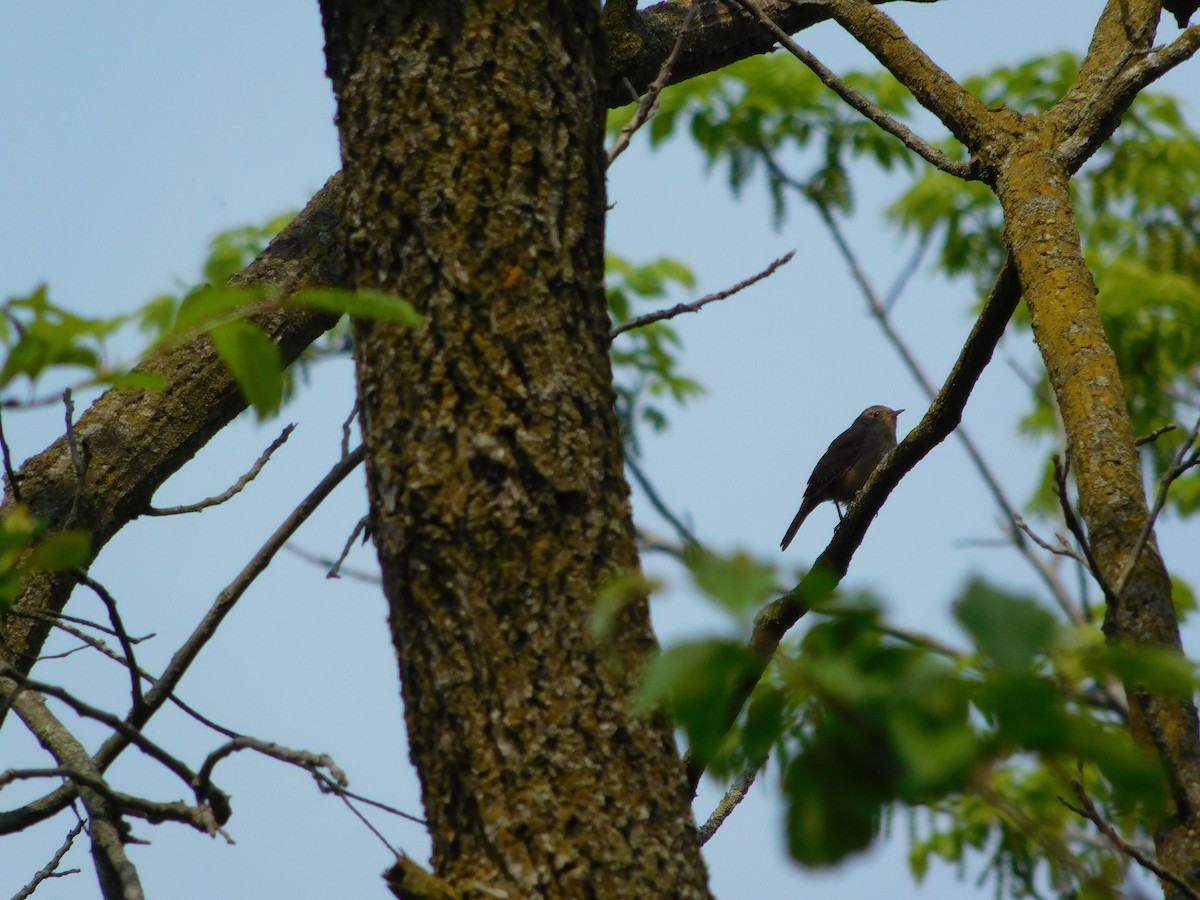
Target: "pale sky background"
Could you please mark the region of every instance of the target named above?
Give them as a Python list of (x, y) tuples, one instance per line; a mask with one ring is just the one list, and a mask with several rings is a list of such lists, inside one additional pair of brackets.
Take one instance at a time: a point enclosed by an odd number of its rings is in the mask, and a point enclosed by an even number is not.
[[(315, 2), (37, 3), (7, 1), (0, 16), (0, 293), (25, 294), (45, 279), (55, 302), (94, 315), (129, 311), (161, 291), (196, 282), (208, 240), (218, 231), (299, 208), (340, 164)], [(743, 548), (772, 559), (819, 452), (868, 404), (905, 407), (901, 433), (919, 421), (924, 400), (879, 334), (816, 218), (799, 209), (775, 232), (761, 183), (732, 201), (721, 170), (706, 176), (699, 155), (683, 140), (651, 153), (643, 134), (610, 172), (609, 246), (635, 262), (673, 255), (696, 269), (699, 294), (726, 288), (793, 248), (797, 259), (766, 283), (676, 323), (686, 345), (685, 370), (705, 384), (709, 394), (674, 412), (666, 435), (644, 435), (644, 467), (665, 499), (717, 549)], [(331, 754), (349, 774), (353, 790), (418, 815), (422, 810), (404, 739), (395, 666), (378, 589), (349, 579), (326, 581), (322, 571), (285, 552), (256, 584), (182, 683), (179, 694), (213, 719), (258, 737)], [(159, 671), (214, 597), (334, 461), (353, 396), (349, 362), (319, 364), (283, 415), (261, 426), (244, 415), (158, 493), (157, 505), (190, 502), (221, 491), (249, 466), (287, 421), (300, 426), (259, 479), (231, 504), (194, 516), (136, 522), (106, 548), (91, 572), (120, 599), (129, 631), (158, 636), (138, 646), (141, 665)], [(389, 853), (337, 800), (321, 795), (304, 772), (243, 753), (219, 765), (215, 781), (233, 796), (232, 847), (179, 826), (133, 823), (135, 835), (152, 843), (129, 848), (150, 897), (382, 897)], [(963, 546), (963, 540), (997, 537), (996, 511), (953, 438), (930, 455), (895, 491), (857, 554), (847, 584), (880, 592), (897, 624), (963, 644), (947, 610), (967, 576), (981, 572), (1008, 586), (1035, 591), (1037, 581), (1013, 551)], [(806, 872), (787, 860), (775, 770), (770, 770), (706, 849), (714, 890), (721, 899), (992, 896), (973, 884), (983, 861), (970, 859), (963, 882), (952, 867), (935, 864), (921, 888), (908, 875), (904, 819), (894, 822), (894, 837), (832, 872)], [(1057, 49), (1085, 50), (1101, 0), (1017, 0), (1004, 4), (958, 1), (932, 5), (892, 3), (886, 9), (950, 73), (959, 77)], [(1023, 386), (1004, 361), (1033, 359), (1029, 336), (1013, 332), (980, 383), (964, 417), (1016, 503), (1028, 497), (1046, 449), (1015, 436), (1014, 422), (1027, 406)], [(900, 301), (894, 321), (939, 383), (970, 328), (970, 288), (919, 277)], [(881, 226), (879, 211), (901, 186), (863, 171), (857, 179), (861, 212), (847, 230), (878, 286), (888, 285), (911, 251)], [(37, 677), (66, 684), (94, 703), (123, 712), (128, 701), (124, 672), (89, 653), (39, 666)], [(0, 896), (13, 893), (46, 862), (74, 820), (64, 815), (28, 834), (0, 840)], [(365, 508), (359, 472), (302, 529), (295, 543), (320, 554), (335, 555)], [(673, 590), (654, 609), (664, 643), (728, 626), (687, 590)], [(195, 766), (222, 740), (166, 710), (155, 719), (149, 734)], [(61, 430), (61, 409), (5, 415), (5, 429), (18, 461), (42, 449)], [(839, 71), (876, 65), (832, 24), (802, 32), (799, 41)], [(177, 800), (185, 789), (133, 752), (111, 771), (118, 788)], [(1158, 531), (1172, 570), (1200, 584), (1195, 528), (1167, 517)], [(38, 898), (85, 898), (99, 895), (83, 838), (65, 862), (85, 872), (42, 885)], [(837, 516), (825, 506), (807, 522), (785, 559), (799, 568), (821, 550)], [(0, 737), (0, 767), (46, 764), (46, 757), (12, 719)], [(418, 825), (370, 814), (391, 843), (424, 861), (429, 842)], [(42, 792), (26, 784), (4, 791), (3, 808), (12, 808)], [(80, 594), (68, 612), (102, 619), (98, 601)], [(1180, 94), (1195, 80), (1195, 61), (1164, 84)], [(666, 531), (641, 497), (634, 497), (638, 522)], [(658, 560), (646, 561), (651, 572), (678, 586), (683, 576)], [(720, 793), (712, 787), (696, 803), (702, 821)], [(370, 570), (374, 553), (360, 547), (349, 565)], [(102, 733), (84, 724), (79, 730), (95, 746)]]

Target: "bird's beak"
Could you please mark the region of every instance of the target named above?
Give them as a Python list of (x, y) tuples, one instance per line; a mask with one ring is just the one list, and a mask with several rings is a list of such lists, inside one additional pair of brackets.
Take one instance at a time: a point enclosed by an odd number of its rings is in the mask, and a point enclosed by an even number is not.
[(893, 417), (897, 416), (905, 411), (904, 409), (898, 409), (893, 411)]

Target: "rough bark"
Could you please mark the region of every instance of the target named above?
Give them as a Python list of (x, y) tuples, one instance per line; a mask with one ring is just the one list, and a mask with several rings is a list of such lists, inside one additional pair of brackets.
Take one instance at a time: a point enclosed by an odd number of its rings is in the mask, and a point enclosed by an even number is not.
[(354, 282), (410, 299), (427, 320), (415, 331), (380, 321), (356, 323), (356, 356), (373, 534), (379, 554), (403, 689), (411, 755), (421, 780), (437, 878), (464, 894), (521, 897), (708, 896), (682, 770), (667, 723), (631, 711), (640, 662), (653, 643), (645, 600), (632, 602), (613, 638), (600, 643), (587, 627), (597, 587), (608, 577), (638, 567), (612, 392), (603, 279), (604, 183), (602, 66), (603, 39), (597, 10), (588, 3), (424, 3), (324, 1), (328, 69), (337, 96), (345, 182), (342, 213)]

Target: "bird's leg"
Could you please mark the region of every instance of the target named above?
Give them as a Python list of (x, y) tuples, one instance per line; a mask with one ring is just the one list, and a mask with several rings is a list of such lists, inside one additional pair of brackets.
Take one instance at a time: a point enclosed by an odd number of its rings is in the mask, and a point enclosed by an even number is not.
[(839, 520), (839, 525), (844, 517), (842, 511), (841, 506), (839, 502), (835, 501), (835, 508), (838, 514)]

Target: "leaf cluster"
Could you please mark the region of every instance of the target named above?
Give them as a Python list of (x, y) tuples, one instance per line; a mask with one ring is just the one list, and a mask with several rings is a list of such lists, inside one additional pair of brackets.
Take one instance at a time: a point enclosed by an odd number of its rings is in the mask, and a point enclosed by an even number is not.
[[(938, 268), (946, 277), (966, 280), (984, 296), (1005, 255), (1001, 210), (987, 185), (955, 179), (914, 158), (898, 141), (857, 115), (793, 58), (778, 53), (752, 58), (665, 90), (649, 127), (651, 143), (657, 146), (676, 135), (689, 134), (710, 167), (723, 165), (735, 196), (761, 174), (771, 197), (776, 225), (784, 218), (789, 197), (817, 201), (828, 210), (850, 213), (856, 200), (850, 165), (864, 158), (883, 171), (907, 175), (909, 183), (888, 209), (888, 219), (900, 232), (936, 242)], [(1086, 257), (1097, 281), (1102, 318), (1119, 363), (1136, 432), (1143, 435), (1166, 423), (1187, 422), (1200, 405), (1200, 135), (1187, 123), (1176, 98), (1147, 91), (1138, 96), (1114, 135), (1073, 180), (1073, 195)], [(1045, 111), (1064, 94), (1078, 73), (1079, 58), (1066, 52), (1047, 55), (965, 80), (963, 86), (986, 103), (1032, 113)], [(944, 135), (934, 143), (953, 158), (963, 159), (964, 150), (918, 108), (913, 98), (886, 72), (848, 74), (845, 79), (877, 106), (897, 118)], [(1044, 372), (1033, 375), (1032, 407), (1021, 425), (1032, 434), (1055, 433), (1057, 418)], [(1169, 500), (1184, 515), (1200, 507), (1200, 472), (1193, 472), (1176, 482)], [(1144, 449), (1155, 475), (1162, 473), (1178, 442), (1168, 437)], [(1047, 512), (1057, 503), (1045, 479), (1035, 498), (1035, 507)], [(617, 130), (632, 112), (627, 108), (613, 112), (609, 126)], [(1028, 314), (1021, 312), (1017, 324), (1028, 328)]]
[[(669, 647), (649, 667), (642, 702), (667, 709), (688, 737), (690, 750), (713, 774), (727, 778), (772, 756), (779, 769), (791, 854), (805, 865), (830, 866), (871, 845), (898, 808), (926, 809), (930, 814), (912, 847), (912, 871), (921, 878), (933, 856), (956, 862), (973, 849), (989, 860), (984, 873), (1018, 894), (1036, 891), (1037, 880), (1100, 891), (1093, 896), (1115, 896), (1127, 867), (1058, 798), (1071, 799), (1077, 766), (1089, 795), (1108, 818), (1133, 833), (1165, 808), (1165, 783), (1157, 760), (1130, 737), (1110, 686), (1128, 681), (1187, 697), (1197, 685), (1193, 665), (1175, 653), (1108, 647), (1096, 629), (1067, 626), (1034, 600), (974, 579), (961, 592), (953, 612), (972, 649), (960, 652), (892, 628), (870, 596), (835, 596), (813, 611), (814, 621), (800, 642), (782, 648), (731, 732), (724, 734), (722, 711), (732, 686), (752, 670), (753, 660), (743, 640), (714, 638)], [(773, 589), (770, 569), (744, 556), (721, 558), (705, 552), (688, 560), (697, 589), (720, 607), (742, 619)]]

